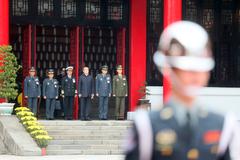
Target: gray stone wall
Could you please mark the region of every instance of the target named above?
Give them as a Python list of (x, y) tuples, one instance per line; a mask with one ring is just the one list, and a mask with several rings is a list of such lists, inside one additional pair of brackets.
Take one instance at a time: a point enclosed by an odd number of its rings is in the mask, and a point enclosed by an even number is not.
[(2, 139), (0, 139), (0, 155), (4, 154), (8, 154), (6, 147), (4, 144)]

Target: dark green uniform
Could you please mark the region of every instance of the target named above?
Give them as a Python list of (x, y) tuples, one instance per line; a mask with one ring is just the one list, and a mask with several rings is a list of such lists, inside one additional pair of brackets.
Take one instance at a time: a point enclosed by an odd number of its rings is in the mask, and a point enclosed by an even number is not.
[(113, 78), (113, 96), (117, 97), (116, 98), (115, 105), (115, 118), (118, 119), (124, 119), (125, 107), (125, 97), (127, 96), (128, 90), (127, 80), (125, 75), (119, 76), (121, 75), (115, 75)]

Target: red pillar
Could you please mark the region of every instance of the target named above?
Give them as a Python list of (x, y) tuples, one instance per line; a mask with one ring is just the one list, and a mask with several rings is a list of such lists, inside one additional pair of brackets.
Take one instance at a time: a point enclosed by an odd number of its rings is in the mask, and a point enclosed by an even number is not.
[[(0, 22), (1, 20), (0, 27), (0, 45), (8, 45), (9, 41), (9, 0), (0, 0)], [(1, 99), (0, 97), (0, 103), (5, 101), (5, 99)], [(0, 63), (0, 66), (4, 64)]]
[[(32, 59), (32, 43), (33, 39), (35, 44), (36, 42), (36, 38), (32, 39), (33, 26), (30, 23), (23, 28), (23, 42), (22, 47), (23, 45), (22, 60), (23, 76), (23, 80), (25, 79), (25, 77), (29, 75), (29, 69), (32, 65), (31, 61)], [(27, 106), (27, 99), (23, 98), (22, 101), (22, 104)], [(24, 89), (24, 80), (23, 82), (22, 80), (22, 85)], [(34, 50), (34, 54), (36, 54), (35, 48)], [(34, 29), (34, 35), (36, 31)], [(23, 93), (23, 97), (24, 97), (24, 91)], [(36, 60), (33, 62), (36, 63)], [(34, 66), (35, 68), (35, 65)]]
[(125, 52), (126, 44), (125, 46), (126, 38), (126, 28), (120, 28), (117, 32), (117, 63), (118, 65), (122, 65), (124, 69), (123, 72), (124, 74), (125, 72), (125, 66), (126, 68), (125, 61), (125, 56), (126, 56)]
[[(164, 0), (164, 28), (165, 28), (170, 24), (174, 22), (182, 19), (182, 0)], [(171, 87), (169, 81), (169, 77), (165, 76), (163, 78), (163, 98), (165, 103), (169, 98), (171, 90)]]
[(129, 66), (129, 101), (130, 111), (134, 111), (136, 107), (137, 103), (137, 101), (140, 97), (138, 91), (140, 87), (146, 80), (146, 29), (147, 23), (146, 25), (147, 7), (147, 0), (130, 0), (130, 24), (129, 28), (130, 42)]
[[(78, 75), (79, 67), (79, 50), (80, 52), (79, 43), (79, 39), (80, 27), (78, 26), (73, 28), (72, 29), (70, 35), (70, 64), (74, 66), (74, 70), (75, 74), (73, 75), (75, 75), (77, 88), (78, 88), (78, 77), (79, 73)], [(79, 109), (78, 101), (78, 97), (79, 96), (75, 97), (73, 111), (73, 116), (75, 120), (78, 119), (78, 107)]]

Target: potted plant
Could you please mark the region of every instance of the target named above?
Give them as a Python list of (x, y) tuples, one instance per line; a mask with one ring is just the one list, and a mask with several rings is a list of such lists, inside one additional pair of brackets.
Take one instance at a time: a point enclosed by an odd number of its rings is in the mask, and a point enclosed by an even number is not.
[(145, 109), (150, 110), (151, 105), (149, 101), (151, 100), (147, 99), (147, 95), (150, 95), (150, 92), (148, 88), (147, 87), (147, 82), (144, 82), (140, 87), (138, 91), (140, 95), (140, 97), (142, 98), (138, 99), (138, 106)]
[(18, 93), (16, 80), (18, 71), (21, 67), (22, 66), (18, 65), (16, 56), (12, 53), (12, 47), (8, 45), (4, 45), (6, 46), (0, 46), (0, 98), (5, 99), (5, 101), (4, 103), (0, 103), (0, 115), (11, 115), (13, 109), (14, 103), (6, 103), (9, 102), (11, 100), (15, 99)]

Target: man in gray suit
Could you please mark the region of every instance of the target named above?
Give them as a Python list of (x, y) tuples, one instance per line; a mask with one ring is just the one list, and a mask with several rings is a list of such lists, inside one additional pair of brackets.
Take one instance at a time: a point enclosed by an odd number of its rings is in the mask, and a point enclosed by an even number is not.
[(37, 103), (38, 97), (39, 99), (41, 94), (40, 83), (39, 79), (36, 75), (35, 77), (36, 71), (34, 67), (31, 67), (29, 70), (29, 76), (26, 77), (24, 81), (24, 95), (28, 102), (28, 106), (35, 115), (37, 114)]
[(81, 118), (81, 120), (90, 120), (89, 113), (91, 103), (91, 99), (93, 99), (94, 95), (94, 81), (92, 76), (90, 75), (89, 74), (89, 69), (86, 65), (83, 69), (83, 74), (79, 77), (78, 88), (78, 92), (80, 100), (80, 102), (81, 106), (78, 108), (81, 108), (81, 111), (79, 115), (79, 118)]
[(108, 66), (105, 65), (101, 67), (101, 69), (102, 73), (97, 75), (96, 80), (96, 96), (100, 97), (99, 98), (99, 119), (102, 120), (107, 120), (108, 108), (108, 104), (109, 98), (111, 95), (111, 89), (112, 91), (111, 84), (111, 78), (109, 74), (107, 74), (108, 70)]
[(56, 101), (57, 98), (58, 100), (58, 93), (59, 85), (57, 80), (53, 78), (54, 76), (54, 71), (53, 69), (49, 69), (48, 72), (48, 78), (46, 78), (43, 82), (43, 97), (46, 101), (46, 119), (53, 120), (54, 118), (54, 113)]

